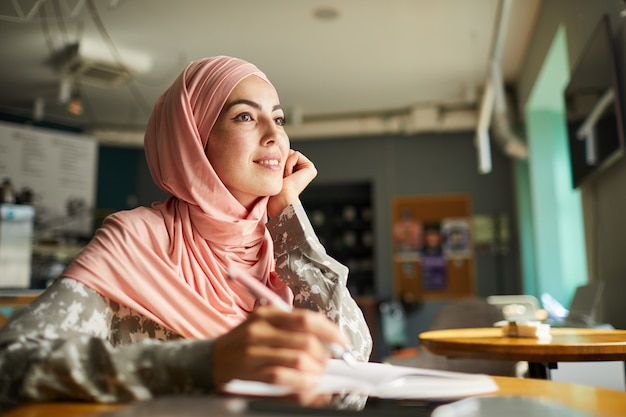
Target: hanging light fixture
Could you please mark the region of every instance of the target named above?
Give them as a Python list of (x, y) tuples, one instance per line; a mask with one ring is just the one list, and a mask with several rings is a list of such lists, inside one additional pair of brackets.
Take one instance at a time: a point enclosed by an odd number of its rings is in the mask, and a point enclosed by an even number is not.
[(83, 112), (83, 107), (82, 98), (80, 92), (76, 89), (75, 89), (67, 106), (67, 111), (74, 116), (80, 116)]

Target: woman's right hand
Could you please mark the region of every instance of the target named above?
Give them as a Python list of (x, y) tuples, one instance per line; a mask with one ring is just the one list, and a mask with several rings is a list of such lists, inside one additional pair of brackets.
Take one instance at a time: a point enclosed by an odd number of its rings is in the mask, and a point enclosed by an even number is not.
[(325, 370), (330, 354), (324, 343), (335, 343), (345, 346), (347, 342), (335, 324), (320, 313), (305, 309), (295, 309), (291, 312), (284, 312), (273, 307), (263, 306), (255, 310), (246, 321), (215, 340), (212, 361), (214, 382), (218, 388), (233, 379), (252, 380), (286, 386), (298, 391), (306, 391), (315, 388)]

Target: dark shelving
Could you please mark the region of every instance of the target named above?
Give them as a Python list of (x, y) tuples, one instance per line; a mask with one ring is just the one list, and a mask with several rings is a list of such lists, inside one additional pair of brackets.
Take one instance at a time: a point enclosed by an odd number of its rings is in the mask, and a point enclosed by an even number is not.
[(373, 211), (371, 193), (371, 184), (367, 182), (356, 183), (310, 185), (301, 196), (302, 203), (321, 242), (325, 246), (327, 253), (349, 268), (348, 287), (353, 295), (375, 295), (373, 271), (374, 267), (374, 260)]

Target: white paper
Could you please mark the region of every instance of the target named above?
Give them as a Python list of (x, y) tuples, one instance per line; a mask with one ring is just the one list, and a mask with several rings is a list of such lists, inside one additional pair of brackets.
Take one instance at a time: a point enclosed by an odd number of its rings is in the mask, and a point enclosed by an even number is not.
[[(317, 393), (340, 392), (357, 392), (374, 397), (401, 399), (451, 399), (487, 393), (496, 391), (498, 387), (493, 379), (487, 375), (434, 370), (429, 369), (397, 366), (372, 362), (366, 363), (359, 363), (354, 369), (342, 361), (333, 359), (329, 361), (329, 366), (316, 390)], [(271, 396), (285, 395), (292, 392), (285, 388), (259, 382), (235, 380), (226, 385), (225, 391), (233, 394)]]

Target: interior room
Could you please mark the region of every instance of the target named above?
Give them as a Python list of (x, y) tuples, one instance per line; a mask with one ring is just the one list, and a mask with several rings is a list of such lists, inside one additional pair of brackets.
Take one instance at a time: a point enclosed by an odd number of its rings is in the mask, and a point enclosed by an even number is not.
[[(348, 287), (361, 306), (374, 338), (373, 361), (420, 351), (419, 333), (430, 330), (445, 306), (458, 299), (527, 294), (539, 302), (536, 308), (554, 320), (571, 305), (578, 288), (594, 283), (602, 289), (589, 307), (588, 324), (626, 330), (626, 255), (626, 170), (625, 145), (626, 109), (626, 6), (623, 0), (388, 0), (229, 2), (146, 0), (32, 0), (0, 4), (0, 57), (5, 64), (0, 71), (0, 170), (4, 203), (22, 202), (35, 210), (17, 214), (21, 222), (3, 215), (0, 227), (0, 286), (5, 294), (35, 295), (53, 281), (86, 244), (107, 215), (165, 199), (168, 195), (153, 184), (143, 151), (144, 130), (154, 102), (187, 62), (207, 56), (233, 55), (253, 62), (273, 80), (285, 109), (291, 146), (313, 160), (319, 174), (300, 198), (326, 251), (350, 268)], [(426, 268), (426, 237), (430, 232), (446, 238), (437, 255), (443, 264)], [(588, 72), (593, 80), (605, 80), (612, 95), (598, 98), (589, 91)], [(470, 315), (459, 327), (485, 326)], [(412, 229), (420, 238), (415, 248), (407, 236)], [(22, 248), (6, 255), (8, 245)], [(451, 246), (453, 230), (460, 246)], [(609, 112), (609, 122), (596, 113)], [(604, 56), (590, 54), (604, 49)]]

